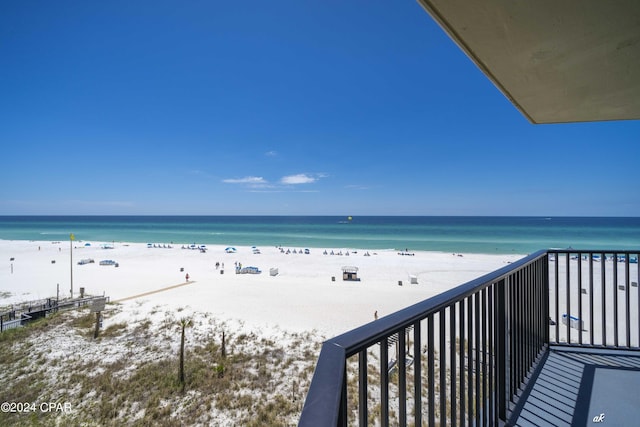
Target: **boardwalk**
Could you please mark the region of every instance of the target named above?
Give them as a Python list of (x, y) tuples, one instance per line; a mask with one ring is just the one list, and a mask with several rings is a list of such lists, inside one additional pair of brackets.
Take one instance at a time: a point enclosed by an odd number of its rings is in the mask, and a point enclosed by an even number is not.
[(162, 288), (147, 292), (127, 297), (117, 300), (113, 301), (114, 303), (118, 303), (138, 298), (158, 293), (174, 289), (196, 283), (195, 281), (190, 281), (183, 283)]
[(93, 304), (97, 302), (102, 302), (102, 304), (109, 301), (109, 297), (105, 296), (84, 296), (80, 298), (58, 300), (55, 298), (50, 298), (26, 302), (14, 305), (9, 309), (0, 313), (0, 332), (22, 326), (26, 323), (33, 320), (45, 317), (53, 312), (81, 307)]

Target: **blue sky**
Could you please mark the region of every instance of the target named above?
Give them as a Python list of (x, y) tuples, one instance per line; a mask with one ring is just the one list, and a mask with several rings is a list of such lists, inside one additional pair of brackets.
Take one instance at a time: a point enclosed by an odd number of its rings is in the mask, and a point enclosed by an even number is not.
[(639, 216), (638, 163), (640, 156), (640, 121), (532, 126), (505, 98), (414, 1), (243, 1), (132, 1), (5, 1), (0, 3), (0, 215), (60, 214), (334, 215), (545, 215)]

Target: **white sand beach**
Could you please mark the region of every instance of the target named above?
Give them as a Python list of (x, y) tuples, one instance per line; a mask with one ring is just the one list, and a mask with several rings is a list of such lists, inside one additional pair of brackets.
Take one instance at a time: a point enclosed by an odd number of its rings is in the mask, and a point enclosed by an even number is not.
[[(106, 250), (101, 242), (75, 242), (72, 252), (70, 242), (0, 241), (0, 306), (55, 296), (58, 283), (61, 298), (69, 297), (72, 269), (74, 296), (83, 288), (86, 295), (107, 295), (113, 303), (104, 311), (103, 337), (92, 339), (92, 314), (88, 309), (66, 312), (55, 327), (46, 328), (13, 345), (11, 354), (29, 354), (24, 360), (17, 358), (0, 376), (3, 383), (12, 385), (0, 393), (13, 400), (29, 393), (15, 395), (26, 371), (31, 382), (47, 385), (38, 392), (49, 399), (69, 402), (72, 412), (54, 415), (58, 423), (97, 419), (123, 423), (167, 417), (168, 423), (229, 426), (242, 425), (270, 408), (275, 425), (294, 425), (298, 417), (310, 382), (321, 341), (354, 328), (384, 316), (514, 262), (524, 255), (496, 255), (356, 250), (345, 248), (306, 248), (236, 247), (235, 253), (227, 253), (224, 246), (208, 246), (206, 251), (186, 249), (182, 244), (148, 244), (111, 242)], [(186, 336), (189, 364), (187, 393), (175, 393), (176, 386), (166, 378), (175, 378), (179, 340), (177, 325), (184, 317), (194, 321)], [(211, 392), (218, 383), (207, 376), (223, 359), (237, 375), (224, 394)], [(558, 264), (560, 314), (564, 313), (566, 257), (551, 263), (552, 270)], [(140, 371), (152, 376), (144, 385), (162, 398), (161, 404), (142, 392), (127, 392), (140, 389)], [(357, 267), (358, 281), (343, 281), (342, 267)], [(219, 358), (222, 333), (227, 337), (231, 359)], [(235, 274), (237, 264), (260, 269), (260, 274)], [(635, 267), (627, 280), (621, 269), (618, 282), (638, 282)], [(592, 287), (594, 296), (599, 302), (600, 274), (598, 270)], [(116, 415), (107, 402), (122, 402)], [(600, 337), (602, 321), (595, 322), (593, 332)], [(560, 338), (566, 340), (566, 327), (559, 327)], [(273, 401), (288, 402), (287, 408), (272, 405)], [(206, 370), (196, 372), (196, 363), (205, 363)], [(632, 302), (631, 315), (637, 317), (637, 304)], [(583, 312), (582, 317), (587, 325), (592, 314)], [(117, 265), (99, 265), (103, 260), (113, 260)], [(632, 301), (637, 301), (637, 287), (631, 290)], [(592, 315), (601, 320), (599, 304)], [(607, 263), (606, 277), (611, 277), (612, 267)], [(239, 379), (240, 372), (255, 379)], [(632, 326), (633, 344), (638, 330)], [(207, 381), (194, 379), (204, 373)], [(578, 331), (572, 331), (572, 340), (577, 339)], [(573, 302), (571, 315), (578, 315)], [(580, 298), (577, 287), (572, 298)], [(271, 275), (270, 270), (276, 268), (279, 274)], [(253, 356), (242, 362), (245, 353)], [(585, 340), (590, 331), (582, 331)], [(263, 357), (255, 363), (253, 357)]]
[[(157, 306), (207, 313), (219, 319), (240, 321), (249, 327), (277, 327), (284, 330), (298, 332), (315, 330), (327, 338), (374, 320), (375, 311), (381, 317), (442, 292), (519, 259), (523, 255), (492, 255), (419, 252), (402, 255), (395, 251), (356, 250), (345, 248), (309, 248), (309, 254), (302, 253), (304, 248), (259, 247), (259, 254), (249, 247), (236, 247), (236, 253), (227, 253), (224, 246), (207, 246), (206, 252), (184, 249), (182, 244), (159, 243), (155, 247), (137, 243), (107, 242), (114, 248), (104, 249), (104, 242), (86, 242), (74, 241), (72, 255), (70, 242), (20, 241), (0, 241), (0, 256), (4, 264), (0, 273), (0, 305), (56, 296), (58, 284), (61, 298), (70, 296), (71, 273), (75, 297), (83, 287), (87, 295), (107, 295), (112, 302), (121, 301), (124, 310), (135, 304), (137, 312)], [(359, 281), (342, 281), (343, 266), (357, 266)], [(253, 266), (261, 270), (261, 274), (235, 274), (237, 262), (244, 267)], [(114, 260), (119, 266), (100, 265), (100, 260)], [(93, 259), (93, 263), (77, 264), (81, 259)], [(269, 275), (272, 268), (279, 270), (277, 276)], [(410, 276), (414, 276), (418, 283), (411, 283)]]

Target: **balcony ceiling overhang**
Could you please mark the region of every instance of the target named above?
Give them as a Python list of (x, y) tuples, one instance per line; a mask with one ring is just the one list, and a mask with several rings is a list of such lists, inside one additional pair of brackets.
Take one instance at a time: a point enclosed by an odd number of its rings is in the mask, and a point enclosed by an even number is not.
[(516, 107), (533, 123), (553, 123), (640, 119), (640, 0), (582, 0), (578, 2), (550, 0), (529, 1), (525, 0), (417, 0), (421, 5)]

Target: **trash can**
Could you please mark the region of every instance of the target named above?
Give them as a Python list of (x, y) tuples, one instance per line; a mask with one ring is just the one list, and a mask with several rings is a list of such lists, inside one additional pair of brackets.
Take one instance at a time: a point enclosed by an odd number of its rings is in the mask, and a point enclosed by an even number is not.
[(224, 270), (220, 270), (220, 274), (224, 274)]
[(80, 287), (80, 298), (84, 298), (85, 289), (84, 287)]
[(332, 276), (331, 279), (332, 282), (335, 282), (335, 276)]
[(184, 272), (184, 268), (182, 266), (180, 269), (180, 272)]

